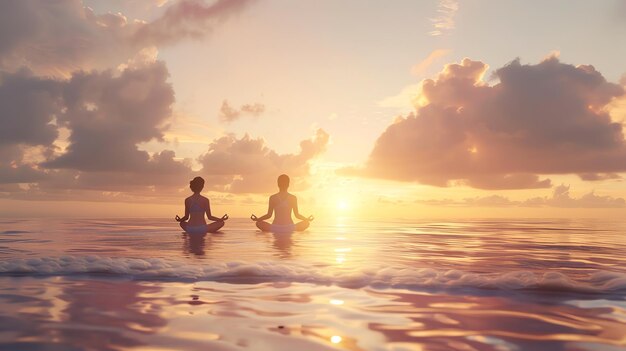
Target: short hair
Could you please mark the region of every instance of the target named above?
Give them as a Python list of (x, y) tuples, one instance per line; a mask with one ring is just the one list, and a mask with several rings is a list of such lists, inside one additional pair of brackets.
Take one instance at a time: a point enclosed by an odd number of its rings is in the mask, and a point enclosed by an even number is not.
[(202, 177), (195, 177), (194, 179), (190, 181), (190, 189), (195, 193), (199, 193), (203, 189), (205, 181), (204, 180)]
[(289, 187), (290, 179), (286, 174), (282, 174), (278, 177), (277, 182), (279, 189), (286, 189)]

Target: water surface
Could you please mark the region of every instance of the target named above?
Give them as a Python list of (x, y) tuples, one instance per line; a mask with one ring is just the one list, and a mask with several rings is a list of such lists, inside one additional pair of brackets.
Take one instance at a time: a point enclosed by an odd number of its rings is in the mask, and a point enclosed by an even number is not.
[(103, 349), (276, 350), (552, 350), (626, 350), (626, 226), (624, 222), (592, 220), (501, 220), (394, 222), (366, 222), (343, 219), (326, 223), (315, 222), (308, 232), (291, 235), (276, 235), (258, 232), (251, 221), (232, 219), (221, 233), (204, 236), (182, 234), (173, 221), (146, 219), (116, 220), (0, 220), (0, 348), (39, 350)]

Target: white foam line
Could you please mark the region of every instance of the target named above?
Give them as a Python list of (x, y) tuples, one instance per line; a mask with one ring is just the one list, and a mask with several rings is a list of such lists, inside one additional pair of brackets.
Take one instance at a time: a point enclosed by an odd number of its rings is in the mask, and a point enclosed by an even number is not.
[(243, 282), (278, 281), (307, 282), (319, 284), (335, 284), (347, 288), (378, 287), (416, 288), (470, 288), (504, 290), (516, 290), (525, 289), (593, 293), (612, 293), (626, 290), (626, 273), (600, 271), (575, 279), (557, 271), (541, 272), (516, 271), (499, 274), (483, 274), (451, 270), (439, 270), (428, 268), (384, 268), (378, 269), (370, 267), (360, 270), (339, 270), (329, 267), (320, 267), (291, 262), (285, 263), (272, 261), (260, 262), (215, 262), (199, 264), (188, 264), (179, 261), (156, 258), (141, 259), (133, 258), (117, 258), (94, 256), (62, 256), (0, 261), (0, 275), (67, 276), (85, 274), (102, 274), (148, 280), (219, 281)]

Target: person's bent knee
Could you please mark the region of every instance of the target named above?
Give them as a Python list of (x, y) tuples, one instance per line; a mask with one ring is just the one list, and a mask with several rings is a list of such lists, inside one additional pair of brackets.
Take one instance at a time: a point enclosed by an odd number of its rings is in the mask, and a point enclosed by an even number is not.
[(207, 225), (207, 231), (212, 233), (216, 232), (224, 226), (224, 221), (217, 221)]
[(296, 224), (296, 230), (299, 231), (303, 231), (307, 229), (309, 227), (310, 223), (307, 221), (303, 221)]
[(271, 225), (268, 223), (264, 221), (257, 221), (256, 224), (257, 228), (264, 232), (268, 232), (271, 231)]

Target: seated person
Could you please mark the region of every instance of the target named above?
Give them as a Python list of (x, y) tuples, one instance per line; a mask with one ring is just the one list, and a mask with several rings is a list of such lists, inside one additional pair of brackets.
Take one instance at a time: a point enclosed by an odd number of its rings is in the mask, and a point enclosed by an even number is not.
[[(200, 194), (204, 186), (204, 179), (200, 177), (195, 177), (190, 183), (190, 188), (194, 194), (185, 199), (185, 215), (181, 219), (177, 214), (175, 218), (180, 224), (181, 228), (188, 233), (215, 233), (224, 225), (224, 221), (228, 219), (228, 215), (226, 214), (220, 218), (212, 216), (210, 208), (210, 204), (208, 199)], [(208, 219), (215, 222), (207, 224), (204, 217), (205, 213)]]
[[(278, 182), (279, 192), (269, 197), (268, 213), (258, 218), (253, 213), (250, 218), (257, 223), (255, 224), (260, 230), (268, 232), (281, 233), (297, 231), (303, 231), (308, 228), (310, 223), (314, 218), (313, 216), (305, 217), (298, 212), (297, 197), (287, 192), (289, 186), (290, 180), (288, 176), (284, 174), (278, 177)], [(297, 219), (302, 221), (294, 224), (291, 215), (292, 211)], [(272, 224), (267, 223), (265, 220), (271, 218), (273, 213), (275, 214)]]

